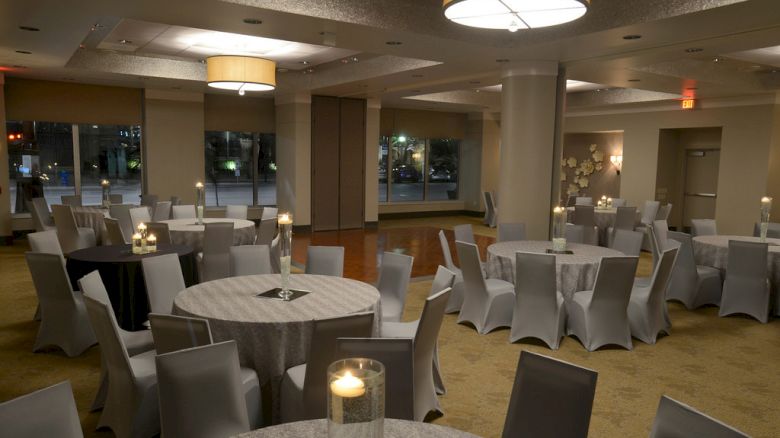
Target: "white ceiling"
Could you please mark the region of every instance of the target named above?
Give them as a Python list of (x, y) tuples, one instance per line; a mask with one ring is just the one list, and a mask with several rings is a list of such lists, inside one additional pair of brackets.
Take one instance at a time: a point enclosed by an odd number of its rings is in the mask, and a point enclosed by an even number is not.
[[(567, 92), (578, 92), (585, 91), (598, 90), (605, 89), (610, 87), (606, 85), (574, 80), (570, 79), (566, 81), (566, 86)], [(500, 93), (502, 91), (502, 87), (501, 83), (496, 85), (488, 86), (479, 88), (480, 90), (485, 91), (492, 92), (496, 92)]]

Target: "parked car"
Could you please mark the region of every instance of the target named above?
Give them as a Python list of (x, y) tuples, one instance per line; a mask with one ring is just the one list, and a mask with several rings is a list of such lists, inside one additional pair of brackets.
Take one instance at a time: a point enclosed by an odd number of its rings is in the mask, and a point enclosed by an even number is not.
[(449, 170), (442, 168), (437, 169), (431, 169), (429, 176), (429, 181), (434, 182), (448, 182), (452, 180), (454, 175), (451, 174)]
[(416, 168), (412, 166), (405, 165), (401, 165), (394, 168), (392, 172), (393, 180), (394, 183), (411, 182), (416, 182), (420, 181), (420, 174)]

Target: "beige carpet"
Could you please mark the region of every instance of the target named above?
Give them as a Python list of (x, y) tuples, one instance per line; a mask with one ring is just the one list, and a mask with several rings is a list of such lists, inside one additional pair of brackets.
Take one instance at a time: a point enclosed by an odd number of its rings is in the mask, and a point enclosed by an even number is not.
[[(447, 315), (439, 338), (442, 369), (448, 393), (440, 399), (446, 415), (433, 421), (487, 437), (500, 436), (519, 354), (524, 349), (566, 360), (598, 371), (599, 376), (590, 437), (636, 437), (647, 436), (661, 394), (667, 394), (694, 406), (756, 437), (775, 437), (780, 429), (778, 406), (780, 399), (780, 320), (764, 325), (743, 317), (718, 318), (714, 307), (691, 312), (672, 304), (670, 310), (674, 325), (672, 336), (661, 338), (654, 347), (636, 341), (634, 351), (610, 349), (589, 353), (573, 338), (565, 339), (559, 351), (553, 351), (536, 344), (509, 344), (506, 328), (481, 337), (471, 327), (455, 324), (456, 315)], [(94, 347), (79, 358), (68, 358), (58, 350), (34, 354), (31, 350), (38, 324), (32, 321), (36, 301), (30, 277), (23, 258), (27, 243), (19, 240), (14, 247), (0, 247), (0, 276), (3, 285), (0, 291), (0, 402), (67, 379), (72, 382), (85, 436), (111, 436), (110, 432), (94, 433), (98, 414), (86, 412), (97, 385), (99, 369), (99, 347)], [(418, 318), (431, 281), (417, 281), (411, 285), (405, 318)], [(566, 421), (552, 412), (551, 417)], [(648, 268), (645, 257), (642, 268)]]

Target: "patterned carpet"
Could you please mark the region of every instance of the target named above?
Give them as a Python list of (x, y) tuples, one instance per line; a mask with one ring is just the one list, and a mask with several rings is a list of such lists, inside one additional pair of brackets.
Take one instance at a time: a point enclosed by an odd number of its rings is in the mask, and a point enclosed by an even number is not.
[[(566, 338), (557, 352), (535, 343), (508, 344), (508, 328), (481, 337), (469, 326), (456, 324), (456, 315), (445, 316), (440, 337), (442, 372), (449, 392), (440, 398), (446, 414), (432, 421), (487, 437), (500, 436), (520, 350), (538, 352), (599, 371), (596, 398), (590, 430), (591, 437), (639, 437), (648, 435), (660, 395), (666, 394), (700, 409), (756, 437), (776, 437), (780, 428), (780, 415), (777, 408), (780, 397), (780, 320), (766, 325), (741, 317), (718, 318), (715, 307), (691, 312), (671, 303), (672, 335), (660, 338), (656, 345), (650, 346), (635, 340), (634, 350), (604, 349), (590, 354), (573, 338)], [(80, 357), (68, 359), (59, 349), (33, 354), (31, 350), (38, 324), (32, 321), (36, 301), (32, 284), (23, 256), (27, 246), (23, 240), (12, 247), (0, 247), (0, 278), (4, 279), (0, 297), (0, 402), (67, 379), (72, 382), (85, 436), (111, 436), (110, 432), (93, 432), (99, 414), (86, 412), (99, 380), (99, 347), (94, 347)], [(405, 319), (416, 319), (430, 287), (430, 280), (414, 281), (410, 287)], [(547, 421), (566, 421), (554, 411)], [(644, 256), (640, 268), (646, 273), (650, 261)]]

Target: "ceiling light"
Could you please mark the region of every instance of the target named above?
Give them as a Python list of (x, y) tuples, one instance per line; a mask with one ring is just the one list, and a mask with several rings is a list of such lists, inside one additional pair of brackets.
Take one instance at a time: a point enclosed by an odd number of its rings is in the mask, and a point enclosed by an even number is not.
[(276, 62), (262, 58), (242, 56), (213, 56), (206, 59), (207, 69), (207, 82), (210, 87), (237, 91), (241, 96), (246, 91), (266, 91), (276, 89)]
[(642, 36), (637, 34), (630, 34), (628, 35), (624, 35), (622, 38), (625, 40), (634, 40), (642, 38)]
[(310, 63), (309, 61), (303, 60), (305, 61), (300, 61), (300, 64), (305, 65), (309, 65)]
[(443, 12), (445, 17), (451, 21), (466, 26), (489, 29), (506, 29), (512, 32), (522, 29), (531, 29), (557, 25), (573, 21), (583, 16), (587, 11), (591, 0), (443, 0)]
[(132, 40), (122, 39), (118, 41), (120, 42), (118, 43), (123, 44), (132, 44)]
[(712, 62), (717, 63), (721, 62), (722, 59), (717, 57), (716, 57), (714, 58), (713, 58)]
[(16, 53), (23, 54), (32, 54), (32, 52), (24, 50), (16, 50)]
[(35, 27), (27, 26), (19, 26), (19, 29), (25, 31), (36, 32), (40, 31), (40, 29)]
[(704, 50), (701, 48), (689, 48), (685, 49), (685, 52), (690, 53), (694, 53), (701, 52)]
[(388, 45), (395, 46), (403, 44), (402, 42), (398, 41), (388, 41), (384, 44)]
[(251, 24), (255, 25), (262, 24), (262, 20), (254, 18), (246, 18), (242, 20), (244, 21), (243, 22), (247, 24)]
[(359, 58), (354, 56), (353, 57), (349, 59), (353, 62), (358, 62), (359, 60)]

